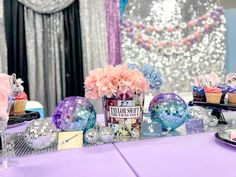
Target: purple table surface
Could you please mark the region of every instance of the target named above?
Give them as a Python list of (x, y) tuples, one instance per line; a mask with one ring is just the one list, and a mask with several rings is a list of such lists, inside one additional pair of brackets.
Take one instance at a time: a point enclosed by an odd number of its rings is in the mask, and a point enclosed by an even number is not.
[(236, 177), (235, 165), (236, 163), (236, 151), (235, 149), (217, 142), (216, 141), (213, 133), (203, 133), (205, 134), (192, 135), (184, 136), (145, 140), (137, 142), (119, 143), (115, 143), (116, 146), (136, 173), (137, 176), (146, 177)]
[[(14, 158), (18, 163), (15, 167), (4, 171), (0, 171), (0, 177), (67, 177), (71, 176), (92, 177), (100, 176), (104, 177), (108, 176), (117, 177), (123, 176), (128, 177), (136, 176), (147, 177), (205, 177), (236, 177), (235, 167), (236, 161), (236, 149), (223, 145), (220, 143), (216, 142), (213, 133), (205, 133), (202, 134), (174, 137), (152, 139), (134, 142), (109, 144), (105, 145), (79, 149), (29, 156), (21, 158)], [(9, 129), (10, 132), (23, 131), (28, 123), (21, 125), (21, 126)], [(102, 123), (104, 119), (102, 115), (98, 115), (98, 122)]]
[(94, 147), (92, 147), (57, 152), (38, 155), (12, 159), (17, 162), (17, 166), (0, 172), (0, 177), (76, 177), (111, 177), (119, 177), (124, 176), (131, 177), (135, 177), (135, 175), (132, 171), (128, 165), (122, 158), (118, 152), (112, 144), (103, 145)]
[[(60, 151), (52, 153), (48, 153), (39, 155), (35, 155), (23, 157), (18, 157), (11, 160), (18, 162), (17, 163), (16, 167), (5, 170), (0, 172), (0, 177), (75, 177), (73, 176), (80, 177), (117, 177), (123, 176), (128, 177), (135, 177), (134, 173), (116, 149), (113, 144), (104, 145), (91, 147), (64, 151)], [(29, 122), (22, 123), (23, 124), (13, 128), (10, 128), (6, 131), (13, 133), (21, 131), (24, 131)], [(103, 115), (97, 115), (97, 121), (101, 123), (105, 121)]]

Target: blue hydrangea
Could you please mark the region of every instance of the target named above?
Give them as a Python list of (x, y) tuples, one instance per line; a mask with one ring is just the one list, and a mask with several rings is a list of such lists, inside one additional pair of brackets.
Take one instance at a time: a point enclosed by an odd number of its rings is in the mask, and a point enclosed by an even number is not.
[(160, 90), (160, 89), (163, 84), (163, 78), (161, 72), (156, 68), (148, 64), (143, 65), (142, 67), (138, 67), (137, 65), (133, 64), (128, 64), (128, 67), (131, 69), (137, 69), (141, 71), (144, 75), (144, 76), (149, 83), (150, 89), (155, 90)]

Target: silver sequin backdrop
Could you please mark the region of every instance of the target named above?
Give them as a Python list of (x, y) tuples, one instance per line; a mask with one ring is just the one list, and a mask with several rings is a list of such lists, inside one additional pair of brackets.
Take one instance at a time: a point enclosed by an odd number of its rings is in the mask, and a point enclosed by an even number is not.
[[(159, 68), (163, 75), (165, 81), (163, 91), (187, 92), (191, 91), (193, 78), (196, 73), (204, 74), (213, 71), (217, 73), (221, 78), (223, 80), (225, 72), (225, 58), (226, 54), (225, 43), (225, 24), (220, 24), (222, 25), (215, 26), (209, 34), (205, 34), (200, 42), (194, 44), (187, 50), (183, 53), (176, 55), (166, 55), (151, 50), (151, 51), (141, 48), (132, 40), (128, 37), (126, 32), (122, 29), (122, 58), (125, 63), (134, 63), (138, 65), (150, 64)], [(139, 0), (130, 0), (124, 15), (123, 20), (127, 19), (145, 24), (159, 26), (164, 26), (167, 24), (179, 24), (183, 22), (187, 23), (191, 20), (200, 17), (216, 7), (220, 5), (217, 0)], [(171, 39), (185, 36), (189, 33), (180, 29), (175, 31), (170, 36), (169, 33), (163, 33), (160, 37), (161, 40), (171, 40)]]

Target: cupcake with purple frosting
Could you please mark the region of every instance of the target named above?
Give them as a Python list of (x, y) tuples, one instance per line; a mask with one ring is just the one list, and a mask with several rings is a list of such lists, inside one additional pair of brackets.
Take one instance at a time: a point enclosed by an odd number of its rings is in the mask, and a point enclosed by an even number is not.
[(194, 86), (193, 87), (193, 100), (196, 101), (206, 102), (206, 97), (204, 89), (202, 87)]
[(228, 102), (231, 103), (236, 104), (236, 88), (230, 87), (228, 90)]

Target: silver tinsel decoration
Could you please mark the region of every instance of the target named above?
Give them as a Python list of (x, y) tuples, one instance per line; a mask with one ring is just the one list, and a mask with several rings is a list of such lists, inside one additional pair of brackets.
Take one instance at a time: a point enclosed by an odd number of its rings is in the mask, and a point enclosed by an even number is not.
[(89, 144), (96, 144), (98, 142), (99, 138), (99, 134), (96, 128), (92, 128), (88, 130), (87, 130), (84, 136), (84, 140)]
[(34, 149), (44, 149), (48, 147), (49, 147), (55, 143), (56, 143), (58, 135), (58, 132), (55, 126), (51, 121), (51, 119), (47, 119), (40, 119), (32, 121), (27, 127), (25, 131), (25, 141), (27, 142), (28, 146)]
[(114, 134), (112, 129), (109, 127), (101, 127), (99, 132), (100, 140), (101, 141), (104, 143), (112, 143), (114, 138)]
[(113, 130), (109, 127), (101, 126), (103, 125), (98, 125), (94, 128), (92, 128), (87, 131), (86, 132), (84, 136), (84, 140), (87, 141), (85, 142), (91, 145), (100, 144), (108, 143), (112, 143), (113, 142), (115, 138)]
[[(164, 84), (163, 91), (173, 91), (184, 92), (192, 90), (193, 78), (196, 73), (206, 74), (212, 71), (216, 72), (222, 79), (224, 77), (225, 59), (226, 54), (225, 43), (225, 20), (224, 15), (220, 15), (221, 23), (215, 26), (210, 33), (206, 33), (198, 43), (195, 43), (183, 52), (176, 52), (173, 54), (168, 48), (162, 53), (151, 50), (147, 50), (138, 46), (127, 34), (127, 30), (126, 32), (122, 26), (122, 57), (125, 63), (133, 63), (140, 66), (147, 63), (159, 68), (163, 75), (165, 80)], [(218, 0), (144, 0), (130, 0), (125, 13), (123, 20), (129, 20), (133, 22), (139, 22), (142, 24), (164, 27), (168, 24), (179, 25), (180, 27), (172, 32), (165, 31), (161, 33), (156, 33), (153, 37), (161, 41), (171, 41), (183, 38), (192, 34), (192, 31), (199, 31), (199, 26), (194, 26), (192, 30), (188, 30), (184, 29), (185, 24), (193, 19), (197, 19), (219, 6)], [(212, 23), (212, 21), (208, 19), (207, 23)], [(141, 33), (145, 33), (144, 29)]]

